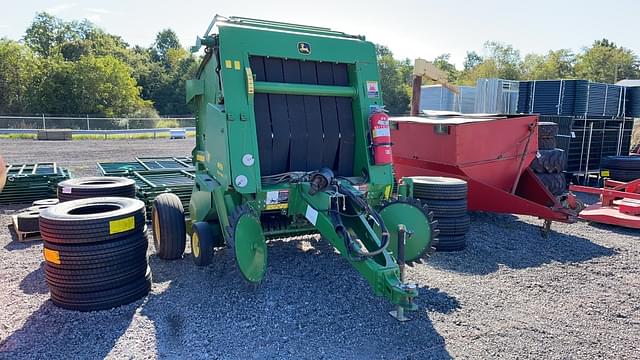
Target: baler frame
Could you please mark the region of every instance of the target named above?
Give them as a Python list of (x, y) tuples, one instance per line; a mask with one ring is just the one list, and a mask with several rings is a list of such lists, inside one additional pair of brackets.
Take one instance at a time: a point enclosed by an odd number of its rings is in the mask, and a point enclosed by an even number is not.
[[(393, 177), (391, 164), (375, 164), (371, 155), (368, 116), (383, 107), (380, 90), (375, 47), (361, 36), (350, 35), (324, 28), (246, 18), (216, 16), (202, 38), (198, 38), (193, 51), (205, 46), (205, 57), (197, 72), (196, 78), (187, 82), (186, 96), (196, 115), (196, 145), (193, 155), (196, 172), (194, 187), (189, 207), (193, 232), (191, 237), (194, 259), (199, 266), (209, 264), (213, 246), (230, 246), (242, 276), (251, 283), (260, 283), (266, 270), (267, 255), (266, 238), (293, 236), (312, 232), (321, 234), (368, 282), (376, 295), (382, 296), (403, 310), (416, 310), (413, 300), (417, 294), (416, 287), (404, 283), (395, 256), (404, 249), (398, 238), (407, 239), (406, 255), (407, 261), (417, 261), (428, 254), (436, 233), (430, 214), (420, 203), (408, 198), (391, 200)], [(154, 226), (159, 234), (165, 233), (156, 223), (170, 207), (159, 203), (154, 212)], [(318, 122), (322, 123), (320, 150), (309, 145), (318, 140), (316, 131)], [(305, 121), (304, 144), (293, 129)], [(383, 219), (377, 211), (384, 207), (387, 218)], [(295, 111), (301, 103), (305, 116)], [(164, 243), (175, 241), (165, 235)], [(219, 31), (215, 34), (210, 34), (215, 25)], [(155, 242), (162, 244), (162, 235)]]

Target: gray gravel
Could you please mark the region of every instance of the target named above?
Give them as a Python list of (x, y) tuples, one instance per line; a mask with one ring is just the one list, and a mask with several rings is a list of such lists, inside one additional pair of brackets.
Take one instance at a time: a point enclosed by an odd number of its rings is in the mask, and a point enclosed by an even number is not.
[[(218, 252), (211, 267), (197, 268), (187, 254), (183, 260), (168, 262), (158, 260), (150, 249), (154, 283), (151, 294), (143, 300), (113, 310), (90, 313), (77, 313), (56, 308), (50, 301), (42, 269), (42, 242), (18, 243), (8, 231), (9, 215), (20, 206), (0, 206), (0, 330), (0, 359), (67, 358), (71, 359), (128, 358), (218, 358), (227, 359), (308, 358), (387, 358), (391, 359), (500, 358), (557, 358), (568, 359), (617, 358), (640, 358), (640, 234), (636, 231), (579, 223), (568, 225), (555, 223), (549, 239), (539, 238), (539, 220), (524, 216), (473, 214), (468, 250), (457, 253), (438, 253), (426, 264), (409, 269), (409, 279), (419, 284), (418, 312), (409, 323), (398, 323), (386, 313), (391, 309), (386, 301), (373, 295), (365, 281), (323, 241), (313, 238), (269, 242), (269, 266), (266, 281), (256, 289), (246, 286), (233, 271), (228, 254)], [(95, 160), (125, 160), (136, 156), (189, 154), (194, 140), (174, 141), (165, 140), (44, 142), (0, 140), (0, 149), (9, 162), (56, 161), (73, 169), (76, 175), (95, 175)]]

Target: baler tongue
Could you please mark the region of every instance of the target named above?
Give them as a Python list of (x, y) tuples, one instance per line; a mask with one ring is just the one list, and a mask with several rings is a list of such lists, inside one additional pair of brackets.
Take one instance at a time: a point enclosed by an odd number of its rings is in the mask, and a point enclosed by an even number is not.
[[(328, 241), (366, 278), (377, 294), (386, 297), (397, 307), (393, 314), (398, 320), (405, 321), (404, 310), (417, 310), (413, 300), (417, 294), (416, 286), (405, 283), (404, 268), (405, 261), (417, 262), (431, 251), (434, 237), (433, 222), (425, 208), (416, 200), (405, 199), (386, 203), (379, 212), (371, 208), (361, 193), (346, 181), (331, 180), (327, 181), (313, 181), (299, 183), (289, 198), (291, 206), (289, 211), (303, 214), (324, 238)], [(327, 184), (319, 191), (317, 183)]]

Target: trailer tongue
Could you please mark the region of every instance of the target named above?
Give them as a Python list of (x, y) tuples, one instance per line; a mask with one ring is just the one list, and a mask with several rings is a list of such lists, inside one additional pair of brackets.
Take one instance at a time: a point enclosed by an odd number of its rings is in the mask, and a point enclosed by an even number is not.
[[(187, 82), (187, 101), (192, 105), (197, 118), (196, 145), (193, 154), (196, 169), (195, 182), (190, 204), (192, 253), (198, 265), (208, 265), (212, 260), (213, 248), (226, 245), (230, 249), (241, 275), (251, 283), (260, 283), (267, 271), (267, 239), (319, 232), (370, 284), (375, 294), (382, 296), (398, 307), (393, 315), (404, 320), (404, 310), (415, 310), (416, 287), (406, 283), (400, 271), (404, 261), (419, 261), (431, 251), (436, 231), (428, 211), (417, 201), (408, 197), (397, 200), (390, 200), (393, 178), (391, 164), (382, 155), (374, 157), (372, 148), (390, 144), (372, 144), (374, 138), (388, 133), (388, 123), (380, 113), (382, 103), (374, 44), (359, 37), (324, 28), (235, 17), (227, 18), (216, 16), (203, 38), (199, 38), (194, 51), (204, 46), (205, 56), (194, 80)], [(186, 234), (169, 225), (182, 220), (179, 202), (165, 197), (157, 201), (153, 212), (154, 230), (159, 256), (169, 259), (182, 257)], [(376, 133), (368, 125), (375, 122)], [(217, 33), (209, 34), (215, 25)]]

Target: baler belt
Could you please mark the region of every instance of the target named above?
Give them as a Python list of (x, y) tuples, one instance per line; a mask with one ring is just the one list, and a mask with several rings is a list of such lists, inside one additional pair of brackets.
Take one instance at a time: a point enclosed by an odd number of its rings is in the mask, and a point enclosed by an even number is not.
[(351, 99), (339, 97), (336, 98), (338, 118), (340, 130), (340, 137), (338, 158), (337, 175), (348, 176), (352, 176), (353, 174), (354, 151), (355, 147), (355, 135), (353, 115), (352, 110)]
[[(353, 115), (353, 111), (351, 105), (351, 99), (342, 97), (335, 97), (336, 101), (340, 134), (339, 145), (337, 171), (338, 175), (349, 176), (353, 175), (353, 168), (355, 141), (355, 132)], [(348, 70), (346, 64), (332, 64), (333, 72), (333, 85), (342, 86), (349, 86), (348, 75)]]
[[(263, 175), (269, 175), (273, 174), (272, 169), (272, 134), (268, 95), (257, 93), (254, 98), (254, 107), (259, 150), (260, 170)], [(257, 81), (265, 81), (264, 57), (250, 57), (250, 64)]]
[[(316, 96), (303, 96), (306, 126), (307, 132), (307, 153), (308, 155), (306, 171), (322, 168), (322, 156), (324, 145), (323, 133), (322, 114), (320, 108), (320, 98)], [(314, 62), (301, 62), (300, 66), (302, 83), (309, 84), (317, 84), (317, 79), (316, 66)]]
[[(338, 150), (340, 130), (339, 127), (336, 102), (335, 97), (321, 97), (320, 99), (324, 136), (324, 147), (322, 157), (322, 165), (331, 169), (336, 169), (336, 157)], [(318, 85), (333, 85), (334, 82), (332, 64), (330, 63), (317, 63)]]
[[(286, 98), (288, 109), (288, 117), (290, 129), (290, 145), (289, 162), (288, 167), (289, 171), (307, 171), (307, 157), (308, 152), (307, 141), (307, 126), (305, 114), (304, 100), (302, 95), (287, 95)], [(295, 60), (284, 60), (283, 65), (284, 77), (284, 81), (288, 83), (301, 83), (300, 62)]]
[[(351, 99), (346, 97), (312, 96), (269, 94), (256, 93), (254, 99), (254, 103), (260, 160), (260, 169), (263, 176), (290, 171), (312, 171), (324, 166), (332, 169), (339, 175), (351, 176), (353, 171), (355, 133)], [(344, 86), (349, 86), (347, 65), (308, 61), (288, 60), (251, 56), (250, 64), (257, 81)]]
[[(287, 172), (289, 163), (290, 130), (286, 95), (277, 94), (268, 94), (272, 133), (273, 134), (272, 143), (272, 172), (275, 174)], [(282, 59), (276, 58), (265, 58), (265, 73), (267, 82), (283, 82), (284, 80)]]

